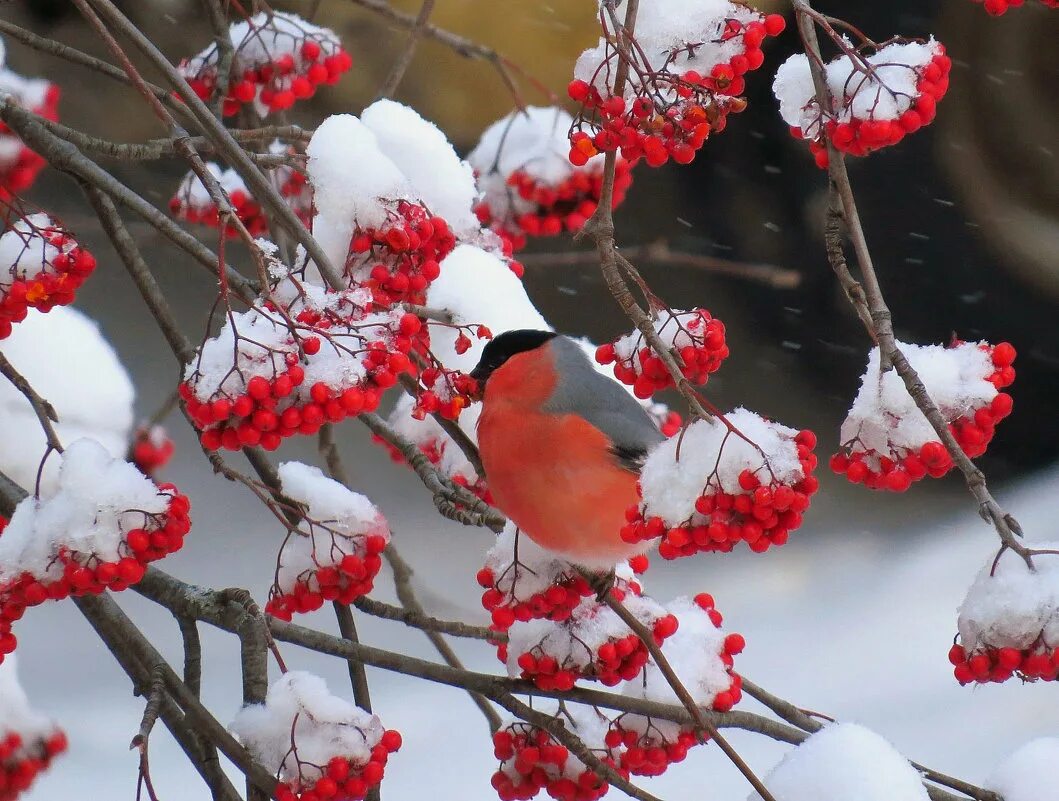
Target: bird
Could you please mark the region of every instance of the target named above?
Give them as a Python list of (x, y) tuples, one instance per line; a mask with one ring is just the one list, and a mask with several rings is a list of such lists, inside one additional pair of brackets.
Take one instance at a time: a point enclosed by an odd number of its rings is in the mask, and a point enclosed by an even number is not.
[(480, 456), (494, 504), (536, 544), (590, 571), (611, 571), (618, 562), (643, 552), (643, 545), (626, 543), (620, 536), (627, 509), (638, 502), (637, 479), (645, 457), (664, 437), (641, 405), (620, 384), (598, 372), (581, 346), (569, 337), (548, 331), (521, 329), (500, 333), (487, 343), (471, 376), (477, 380), (483, 403), (476, 430)]

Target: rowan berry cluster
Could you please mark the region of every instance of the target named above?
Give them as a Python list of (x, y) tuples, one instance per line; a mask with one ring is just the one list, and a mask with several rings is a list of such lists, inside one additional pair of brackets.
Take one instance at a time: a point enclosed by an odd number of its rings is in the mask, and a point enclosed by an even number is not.
[(382, 393), (397, 382), (399, 374), (415, 372), (409, 355), (422, 323), (417, 316), (396, 311), (368, 315), (361, 304), (368, 299), (355, 294), (326, 292), (317, 308), (298, 310), (293, 328), (262, 304), (243, 314), (233, 313), (218, 336), (207, 341), (189, 365), (179, 391), (206, 448), (235, 450), (256, 444), (273, 451), (283, 439), (298, 434), (315, 434), (324, 423), (376, 410)]
[[(766, 16), (743, 4), (728, 3), (725, 10), (705, 9), (695, 18), (644, 9), (638, 20), (637, 43), (626, 52), (619, 50), (613, 37), (604, 36), (597, 47), (584, 51), (578, 61), (567, 94), (581, 106), (581, 113), (571, 130), (569, 159), (574, 165), (583, 165), (597, 153), (619, 151), (629, 162), (643, 158), (649, 166), (661, 166), (671, 158), (679, 164), (690, 164), (710, 133), (723, 131), (729, 113), (742, 111), (747, 103), (740, 96), (745, 89), (745, 74), (760, 67), (764, 61), (761, 45), (767, 36), (777, 36), (786, 27), (784, 17), (774, 14)], [(624, 59), (628, 82), (624, 95), (615, 95), (613, 89), (619, 65)], [(647, 60), (658, 53), (655, 64)]]
[[(815, 435), (809, 430), (798, 431), (767, 421), (741, 408), (720, 420), (696, 421), (681, 435), (666, 442), (650, 455), (641, 476), (641, 505), (628, 508), (621, 536), (627, 542), (634, 543), (660, 538), (659, 553), (664, 559), (673, 559), (703, 551), (730, 552), (737, 543), (744, 542), (756, 553), (786, 542), (790, 531), (797, 530), (819, 484), (813, 473), (816, 466)], [(681, 477), (675, 482), (670, 480), (675, 472)]]
[(79, 288), (96, 267), (96, 260), (86, 249), (80, 246), (69, 231), (43, 212), (21, 216), (0, 238), (0, 340), (10, 336), (13, 324), (23, 321), (30, 307), (46, 313), (55, 307), (72, 303)]
[(419, 377), (421, 386), (426, 388), (418, 392), (412, 415), (418, 419), (422, 419), (427, 415), (436, 413), (449, 420), (456, 420), (464, 409), (470, 405), (479, 389), (478, 382), (469, 375), (457, 370), (449, 370), (442, 367), (428, 367), (421, 372)]
[(388, 222), (377, 228), (356, 228), (353, 233), (346, 265), (346, 273), (354, 283), (370, 288), (378, 305), (384, 307), (403, 301), (423, 304), (426, 289), (440, 274), (440, 262), (455, 248), (455, 237), (444, 219), (429, 212), (423, 205), (402, 200), (390, 205)]
[(876, 49), (866, 44), (859, 48), (847, 47), (847, 51), (826, 66), (826, 74), (833, 105), (825, 112), (817, 100), (807, 58), (803, 53), (792, 56), (777, 72), (773, 90), (780, 100), (781, 112), (794, 138), (807, 140), (815, 161), (820, 168), (828, 167), (827, 140), (839, 151), (855, 156), (864, 156), (881, 148), (897, 144), (907, 135), (932, 122), (936, 113), (936, 105), (947, 92), (952, 62), (939, 42), (931, 38), (927, 43), (896, 41)]
[[(39, 172), (46, 164), (45, 159), (25, 145), (4, 122), (0, 121), (0, 202), (8, 202), (15, 196), (24, 192), (32, 186)], [(58, 108), (61, 92), (58, 86), (43, 79), (25, 78), (3, 67), (3, 55), (0, 53), (0, 93), (8, 97), (15, 103), (36, 115), (52, 121), (58, 121)]]
[(390, 754), (399, 750), (402, 744), (402, 738), (399, 732), (393, 729), (384, 731), (376, 744), (371, 748), (370, 757), (366, 762), (335, 756), (327, 762), (322, 774), (314, 780), (299, 780), (279, 783), (276, 788), (276, 798), (281, 801), (362, 801), (373, 788), (381, 785)]
[[(986, 12), (993, 16), (1000, 16), (1004, 14), (1011, 8), (1022, 6), (1025, 0), (972, 0), (975, 2), (983, 4)], [(1040, 0), (1047, 8), (1059, 8), (1059, 0)]]
[[(141, 580), (148, 564), (181, 549), (190, 527), (190, 501), (171, 484), (153, 484), (129, 464), (112, 459), (98, 443), (79, 439), (65, 451), (57, 489), (51, 497), (41, 500), (31, 497), (21, 502), (0, 537), (0, 660), (17, 645), (10, 628), (28, 609), (48, 601), (124, 590)], [(89, 481), (98, 481), (106, 490), (85, 496), (85, 485)]]
[(53, 759), (67, 749), (66, 734), (50, 720), (30, 707), (29, 701), (17, 678), (14, 657), (0, 666), (0, 801), (13, 801), (29, 788), (40, 773), (47, 769)]
[(293, 14), (278, 12), (259, 13), (230, 27), (230, 47), (234, 52), (229, 72), (224, 77), (218, 74), (223, 54), (215, 43), (194, 57), (181, 62), (179, 69), (193, 91), (204, 101), (210, 102), (218, 91), (224, 91), (223, 112), (225, 116), (233, 116), (245, 105), (252, 104), (260, 116), (289, 109), (299, 100), (311, 98), (320, 86), (335, 84), (352, 66), (352, 60), (333, 31), (312, 24)]
[[(544, 790), (556, 801), (596, 801), (607, 793), (609, 786), (605, 780), (573, 755), (544, 728), (517, 720), (508, 722), (493, 735), (494, 754), (501, 764), (490, 782), (502, 801), (528, 801)], [(556, 713), (557, 722), (574, 732), (600, 759), (621, 774), (623, 771), (602, 741), (601, 733), (608, 719), (593, 710), (575, 709)]]
[(175, 447), (166, 430), (161, 425), (153, 425), (149, 427), (140, 427), (134, 434), (130, 450), (131, 460), (141, 472), (150, 477), (167, 465), (174, 453)]
[[(682, 361), (681, 373), (693, 384), (706, 384), (710, 374), (717, 371), (730, 352), (726, 342), (724, 324), (703, 308), (688, 311), (676, 310), (655, 311), (654, 329), (668, 349), (677, 349)], [(674, 385), (673, 378), (663, 362), (645, 342), (643, 335), (638, 329), (613, 342), (599, 346), (595, 353), (596, 362), (605, 365), (614, 363), (614, 375), (621, 382), (632, 387), (636, 397), (643, 399)]]
[[(901, 386), (878, 388), (872, 360), (857, 399), (842, 427), (842, 449), (830, 458), (831, 469), (853, 483), (863, 483), (867, 488), (901, 492), (907, 490), (912, 483), (926, 477), (941, 478), (954, 467), (952, 458), (930, 425)], [(948, 348), (914, 349), (909, 356), (914, 366), (927, 368), (921, 374), (959, 446), (971, 459), (984, 453), (994, 436), (996, 425), (1012, 412), (1013, 402), (1009, 394), (999, 391), (1014, 382), (1016, 350), (1008, 343), (969, 343), (956, 341)]]
[(1059, 647), (1052, 648), (1042, 643), (1023, 649), (1009, 647), (999, 648), (983, 647), (969, 654), (961, 644), (954, 644), (948, 653), (949, 660), (953, 667), (954, 676), (960, 684), (1002, 682), (1016, 676), (1025, 681), (1055, 681), (1059, 675)]

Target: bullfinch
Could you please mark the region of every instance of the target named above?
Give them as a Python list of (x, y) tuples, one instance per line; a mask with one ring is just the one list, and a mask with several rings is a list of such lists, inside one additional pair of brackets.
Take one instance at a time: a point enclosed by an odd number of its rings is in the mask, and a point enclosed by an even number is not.
[(643, 546), (626, 543), (620, 537), (626, 509), (638, 501), (636, 484), (645, 454), (664, 438), (645, 411), (619, 383), (598, 373), (584, 351), (573, 339), (547, 331), (515, 330), (499, 334), (487, 344), (471, 376), (478, 380), (484, 403), (477, 428), (480, 455), (495, 505), (537, 544), (591, 570), (612, 569), (617, 562), (643, 551)]

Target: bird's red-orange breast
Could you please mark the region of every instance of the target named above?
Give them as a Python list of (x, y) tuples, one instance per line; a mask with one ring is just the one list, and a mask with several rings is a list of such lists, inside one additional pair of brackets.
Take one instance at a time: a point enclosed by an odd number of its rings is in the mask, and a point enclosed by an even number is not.
[(641, 550), (622, 541), (619, 534), (627, 507), (637, 502), (636, 475), (622, 468), (612, 452), (609, 437), (581, 417), (573, 414), (550, 414), (540, 411), (558, 383), (549, 347), (544, 347), (512, 356), (492, 374), (486, 386), (483, 409), (478, 426), (478, 444), (495, 504), (537, 544), (591, 567), (608, 567)]

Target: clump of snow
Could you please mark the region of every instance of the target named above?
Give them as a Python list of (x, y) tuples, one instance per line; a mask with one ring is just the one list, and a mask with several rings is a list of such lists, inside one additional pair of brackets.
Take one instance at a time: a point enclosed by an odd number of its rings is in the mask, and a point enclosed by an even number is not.
[[(892, 43), (856, 63), (847, 55), (841, 55), (825, 65), (825, 75), (834, 105), (826, 117), (843, 123), (853, 119), (895, 120), (912, 107), (919, 94), (917, 86), (924, 70), (934, 57), (943, 52), (939, 43), (931, 37), (927, 42)], [(819, 137), (822, 118), (806, 54), (799, 53), (792, 56), (778, 68), (772, 89), (779, 102), (781, 116), (789, 126), (800, 129), (806, 138)]]
[(695, 502), (707, 489), (732, 494), (742, 492), (738, 479), (744, 470), (754, 472), (764, 484), (771, 478), (780, 484), (794, 485), (804, 477), (795, 439), (798, 431), (768, 420), (744, 408), (739, 408), (724, 416), (739, 433), (730, 430), (720, 419), (696, 420), (680, 436), (667, 439), (649, 454), (641, 472), (641, 483), (644, 513), (661, 518), (667, 525), (674, 526), (687, 521), (695, 512)]
[[(726, 647), (726, 633), (711, 620), (710, 614), (701, 605), (686, 597), (680, 597), (665, 605), (665, 611), (676, 617), (678, 624), (676, 632), (663, 642), (662, 650), (674, 671), (695, 702), (705, 709), (712, 709), (719, 694), (726, 693), (732, 696), (734, 678), (730, 665), (725, 663)], [(627, 696), (680, 706), (681, 702), (656, 664), (651, 660), (646, 666), (643, 679), (628, 683), (623, 692)], [(666, 743), (677, 742), (681, 729), (680, 724), (670, 721), (650, 719), (634, 714), (625, 714), (620, 717), (621, 729), (655, 737)], [(721, 705), (729, 709), (736, 698), (730, 702)]]
[(0, 660), (0, 798), (13, 801), (31, 786), (37, 775), (48, 767), (52, 759), (66, 749), (67, 741), (64, 732), (45, 716), (35, 711), (18, 681), (14, 655), (10, 654), (6, 660)]
[(26, 745), (47, 737), (56, 732), (56, 726), (52, 720), (32, 708), (25, 692), (18, 680), (16, 656), (12, 653), (0, 662), (0, 745), (11, 734), (19, 734)]
[[(341, 46), (337, 36), (330, 29), (315, 25), (297, 15), (283, 12), (262, 12), (233, 24), (229, 27), (229, 37), (236, 54), (233, 74), (238, 75), (247, 69), (254, 69), (274, 62), (283, 55), (290, 55), (298, 66), (304, 61), (301, 50), (302, 42), (313, 41), (319, 45), (324, 55), (331, 55), (337, 52)], [(216, 66), (219, 58), (218, 48), (213, 43), (191, 60), (186, 70), (190, 75), (196, 73), (203, 65)]]
[[(522, 171), (541, 183), (558, 184), (574, 172), (575, 168), (568, 160), (569, 143), (568, 134), (574, 119), (567, 111), (558, 106), (544, 107), (527, 106), (524, 110), (515, 111), (489, 126), (483, 133), (478, 143), (466, 159), (478, 174), (487, 200), (493, 207), (494, 200), (501, 201), (511, 194), (504, 189), (506, 177), (517, 171)], [(596, 156), (588, 162), (598, 167), (602, 160), (602, 156)]]
[[(95, 322), (77, 310), (67, 307), (57, 307), (46, 315), (31, 309), (24, 321), (14, 327), (12, 334), (0, 343), (0, 350), (41, 396), (52, 402), (60, 421), (54, 426), (60, 439), (64, 444), (83, 437), (93, 437), (115, 458), (125, 453), (133, 424), (134, 387), (128, 374)], [(11, 383), (3, 379), (0, 383), (0, 469), (22, 487), (33, 488), (39, 463), (46, 449), (45, 437), (28, 401)], [(42, 491), (53, 489), (59, 462), (49, 457), (42, 479)]]
[[(413, 416), (412, 412), (416, 402), (412, 396), (406, 394), (399, 398), (387, 419), (388, 424), (400, 435), (415, 444), (441, 473), (451, 479), (458, 479), (470, 486), (475, 485), (479, 479), (477, 472), (464, 453), (433, 417), (429, 416), (419, 419)], [(473, 443), (477, 441), (477, 422), (481, 412), (481, 404), (472, 404), (460, 416), (457, 423)]]
[[(764, 784), (778, 801), (928, 801), (929, 797), (918, 773), (884, 738), (858, 724), (842, 723), (827, 725), (789, 753), (766, 777)], [(761, 796), (755, 792), (748, 796), (748, 801), (761, 801)]]
[[(427, 307), (449, 310), (457, 324), (485, 324), (494, 335), (510, 330), (521, 329), (553, 330), (530, 300), (521, 282), (500, 258), (477, 247), (464, 244), (456, 247), (441, 263), (441, 274), (430, 286), (427, 292)], [(431, 349), (446, 368), (470, 372), (477, 363), (486, 344), (484, 340), (472, 339), (471, 347), (462, 354), (455, 353), (455, 342), (460, 332), (450, 328), (433, 327), (431, 331)]]
[[(1031, 571), (1021, 557), (1013, 551), (1007, 550), (994, 562), (992, 557), (979, 573), (960, 606), (958, 621), (961, 643), (969, 653), (982, 648), (1003, 648), (1028, 649), (1040, 640), (1049, 648), (1059, 648), (1059, 555), (1041, 554), (1033, 557), (1035, 570)], [(1059, 550), (1059, 542), (1033, 544), (1034, 549)]]
[(56, 580), (62, 577), (65, 564), (56, 556), (61, 550), (79, 556), (82, 562), (94, 557), (105, 562), (116, 562), (126, 555), (124, 545), (126, 532), (148, 526), (152, 520), (166, 512), (173, 496), (161, 490), (132, 464), (112, 457), (102, 445), (90, 439), (80, 439), (68, 445), (63, 454), (55, 486), (37, 498), (29, 496), (19, 503), (0, 540), (0, 585), (27, 573), (39, 580)]
[(339, 757), (357, 765), (365, 765), (371, 758), (371, 750), (382, 738), (384, 730), (379, 717), (361, 709), (351, 702), (330, 693), (323, 679), (305, 671), (288, 671), (269, 687), (264, 704), (246, 706), (236, 715), (229, 728), (257, 760), (288, 785), (297, 786), (314, 783), (332, 758)]
[(473, 172), (470, 165), (460, 159), (444, 134), (436, 125), (420, 116), (413, 108), (384, 98), (365, 108), (361, 116), (362, 123), (375, 134), (378, 147), (405, 175), (420, 199), (433, 214), (443, 217), (458, 236), (472, 235), (480, 227), (472, 208), (477, 196)]
[(1056, 779), (1056, 767), (1059, 762), (1059, 737), (1041, 737), (1024, 744), (997, 766), (984, 784), (985, 788), (1000, 794), (1005, 801), (1059, 801), (1059, 783)]
[[(860, 389), (841, 428), (840, 439), (842, 443), (857, 442), (857, 449), (885, 454), (895, 449), (916, 449), (924, 443), (938, 439), (934, 429), (915, 403), (895, 369), (880, 374), (880, 353), (877, 347), (870, 352), (867, 369), (862, 377)], [(984, 343), (964, 342), (954, 347), (910, 345), (898, 342), (898, 346), (918, 374), (946, 421), (951, 422), (989, 404), (998, 393), (996, 385), (988, 379), (997, 370)]]

